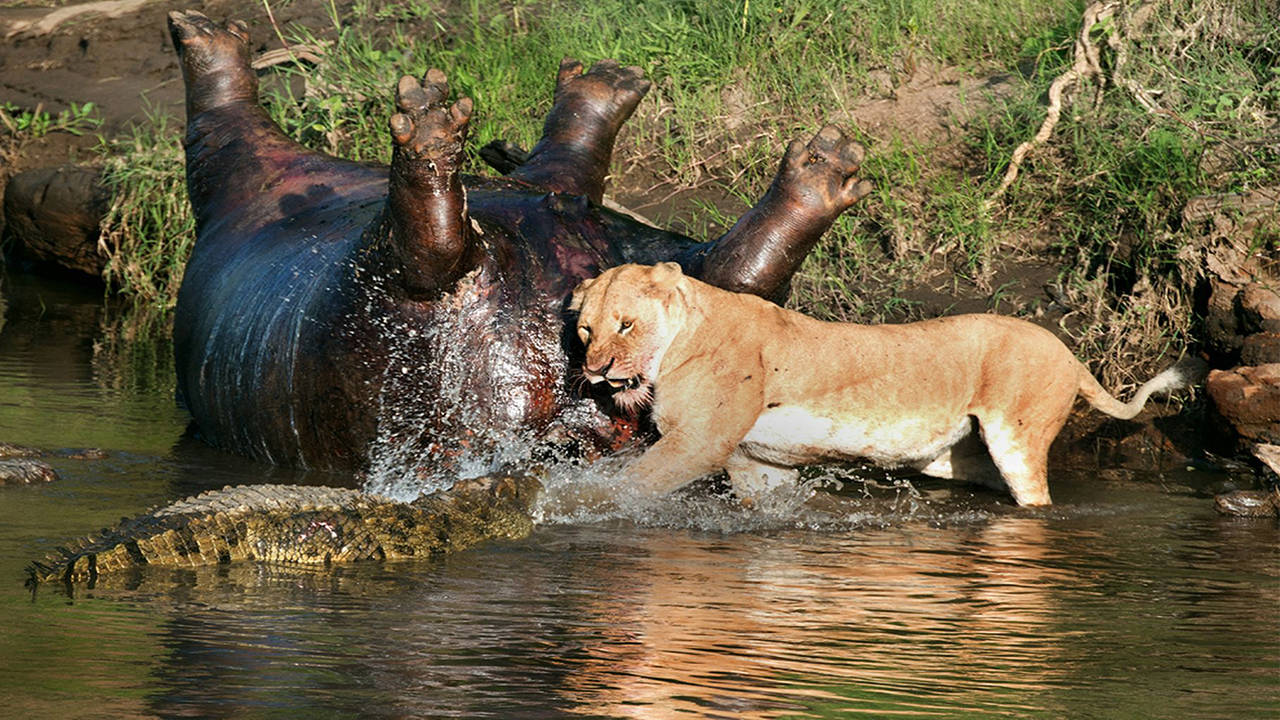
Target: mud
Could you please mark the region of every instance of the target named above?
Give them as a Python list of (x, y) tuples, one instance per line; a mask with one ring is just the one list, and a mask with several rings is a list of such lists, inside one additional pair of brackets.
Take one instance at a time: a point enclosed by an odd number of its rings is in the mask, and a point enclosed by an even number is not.
[[(280, 46), (261, 3), (242, 0), (205, 2), (144, 0), (120, 5), (123, 13), (115, 17), (92, 12), (76, 15), (50, 27), (41, 23), (60, 10), (112, 3), (68, 3), (55, 8), (32, 3), (0, 6), (0, 100), (29, 111), (39, 109), (54, 114), (92, 101), (103, 124), (93, 132), (78, 136), (60, 131), (18, 144), (0, 131), (0, 195), (10, 177), (25, 170), (71, 163), (95, 163), (96, 134), (113, 138), (134, 123), (149, 123), (149, 114), (165, 113), (178, 118), (184, 117), (182, 79), (177, 57), (167, 33), (167, 12), (198, 6), (212, 17), (234, 17), (248, 22), (257, 54)], [(323, 38), (333, 25), (327, 18), (327, 3), (305, 0), (272, 8), (281, 27), (289, 23), (305, 24)], [(182, 123), (173, 123), (175, 133)]]

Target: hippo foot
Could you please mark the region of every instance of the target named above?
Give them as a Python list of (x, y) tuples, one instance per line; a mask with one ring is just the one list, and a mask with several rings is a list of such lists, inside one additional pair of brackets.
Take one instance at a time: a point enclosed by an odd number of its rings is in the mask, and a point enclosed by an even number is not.
[(473, 108), (471, 98), (462, 98), (448, 106), (449, 87), (444, 72), (431, 68), (421, 82), (406, 75), (398, 84), (396, 102), (398, 111), (388, 121), (393, 147), (385, 221), (378, 232), (385, 234), (392, 254), (379, 262), (388, 263), (387, 272), (400, 277), (401, 290), (411, 299), (427, 299), (437, 295), (478, 264), (480, 248), (467, 214), (465, 194), (458, 171), (464, 156), (464, 145)]
[(448, 94), (447, 78), (443, 72), (434, 68), (429, 70), (421, 83), (409, 76), (402, 77), (397, 88), (397, 107), (400, 111), (390, 118), (391, 135), (397, 152), (396, 163), (408, 161), (417, 164), (424, 164), (437, 175), (455, 171), (461, 161), (468, 126), (473, 110), (471, 98), (461, 98), (451, 106), (444, 105)]
[(871, 192), (872, 183), (857, 176), (866, 151), (860, 144), (849, 138), (835, 125), (827, 125), (806, 145), (800, 140), (793, 141), (787, 150), (773, 187), (793, 210), (807, 216), (817, 216), (833, 219)]
[(257, 79), (250, 65), (249, 37), (246, 24), (236, 20), (229, 21), (225, 28), (216, 24), (202, 13), (195, 11), (175, 12), (168, 15), (170, 34), (182, 62), (184, 77), (188, 87), (187, 100), (188, 116), (235, 101), (257, 103)]
[(229, 21), (224, 29), (199, 11), (173, 12), (168, 16), (171, 35), (185, 62), (189, 62), (188, 55), (198, 63), (204, 64), (202, 70), (206, 72), (214, 65), (240, 65), (240, 58), (247, 57), (249, 37), (246, 24), (237, 20)]
[(480, 158), (493, 169), (504, 175), (513, 172), (527, 161), (529, 152), (509, 140), (501, 139), (496, 139), (483, 146), (478, 152)]
[(784, 299), (791, 278), (814, 245), (843, 212), (871, 191), (872, 184), (858, 176), (865, 152), (862, 146), (848, 137), (835, 125), (827, 125), (808, 144), (796, 139), (790, 144), (772, 184), (764, 197), (718, 240), (699, 271), (702, 280), (726, 290), (751, 293), (779, 303)]
[(642, 69), (636, 66), (621, 66), (616, 60), (606, 59), (597, 62), (584, 74), (582, 63), (566, 57), (560, 65), (554, 98), (556, 105), (569, 109), (576, 116), (587, 114), (593, 115), (606, 124), (610, 131), (616, 132), (631, 115), (651, 86), (651, 82), (644, 78)]
[(559, 69), (553, 107), (545, 122), (542, 137), (521, 165), (508, 174), (512, 177), (548, 191), (580, 195), (601, 203), (617, 134), (652, 84), (642, 76), (641, 68), (633, 66), (624, 67), (612, 59), (599, 61), (584, 73), (580, 62), (566, 57)]

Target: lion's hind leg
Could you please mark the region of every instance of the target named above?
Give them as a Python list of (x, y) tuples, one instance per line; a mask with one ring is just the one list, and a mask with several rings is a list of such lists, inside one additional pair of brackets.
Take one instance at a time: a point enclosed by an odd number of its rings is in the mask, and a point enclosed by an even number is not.
[(1047, 483), (1047, 459), (1049, 446), (1056, 432), (1044, 433), (1028, 432), (1023, 428), (996, 419), (980, 419), (980, 425), (983, 439), (991, 459), (1009, 491), (1018, 505), (1048, 505), (1052, 503)]

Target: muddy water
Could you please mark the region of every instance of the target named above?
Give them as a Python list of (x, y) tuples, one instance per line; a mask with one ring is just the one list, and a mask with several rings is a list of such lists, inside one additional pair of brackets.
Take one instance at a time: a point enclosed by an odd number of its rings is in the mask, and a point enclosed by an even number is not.
[(2, 287), (8, 308), (0, 339), (0, 440), (50, 448), (100, 446), (111, 452), (105, 461), (50, 458), (64, 479), (43, 487), (0, 488), (0, 689), (5, 717), (666, 717), (840, 717), (851, 715), (1070, 717), (1275, 717), (1280, 701), (1280, 536), (1276, 522), (1217, 518), (1205, 496), (1221, 478), (1190, 472), (1118, 484), (1080, 473), (1052, 477), (1058, 505), (1047, 511), (1018, 511), (988, 492), (921, 482), (909, 488), (848, 482), (820, 508), (749, 515), (695, 493), (661, 508), (580, 522), (553, 506), (531, 539), (481, 548), (440, 561), (349, 566), (326, 571), (254, 566), (145, 574), (131, 583), (68, 594), (46, 587), (34, 595), (22, 587), (22, 567), (59, 544), (120, 517), (203, 489), (248, 482), (343, 482), (343, 478), (303, 476), (238, 460), (183, 439), (185, 419), (173, 406), (166, 374), (142, 353), (122, 359), (103, 352), (98, 296), (11, 276)]

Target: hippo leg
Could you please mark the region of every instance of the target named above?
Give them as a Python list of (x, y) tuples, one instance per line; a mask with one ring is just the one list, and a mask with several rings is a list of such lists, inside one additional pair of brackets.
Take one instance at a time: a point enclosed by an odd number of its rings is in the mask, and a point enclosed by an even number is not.
[(617, 134), (651, 85), (637, 66), (622, 67), (614, 60), (601, 60), (583, 74), (581, 63), (567, 58), (560, 65), (553, 107), (546, 120), (542, 138), (530, 152), (527, 160), (509, 175), (552, 191), (582, 195), (596, 202), (601, 201)]
[(828, 124), (806, 146), (800, 139), (792, 142), (770, 187), (765, 194), (706, 254), (698, 277), (706, 282), (735, 292), (747, 292), (778, 301), (784, 297), (791, 278), (818, 240), (844, 211), (870, 192), (872, 185), (857, 175), (865, 154), (862, 146), (845, 136), (839, 128)]
[(257, 104), (258, 82), (250, 64), (249, 39), (246, 26), (242, 21), (231, 20), (224, 29), (198, 11), (175, 12), (168, 15), (169, 30), (175, 47), (181, 59), (186, 92), (186, 109), (189, 118), (211, 109), (233, 103)]
[(244, 225), (263, 225), (290, 214), (282, 207), (290, 197), (305, 198), (313, 206), (335, 197), (340, 186), (350, 191), (363, 183), (374, 185), (384, 181), (384, 176), (366, 166), (315, 152), (287, 136), (258, 104), (258, 80), (251, 63), (245, 23), (230, 21), (224, 29), (199, 12), (170, 12), (168, 20), (171, 37), (180, 58), (186, 90), (187, 132), (186, 138), (188, 190), (200, 229), (233, 218)]
[(481, 246), (467, 213), (466, 197), (458, 170), (464, 156), (463, 150), (473, 106), (469, 97), (447, 106), (448, 86), (444, 72), (431, 68), (422, 83), (407, 75), (400, 80), (397, 90), (397, 109), (389, 121), (393, 148), (387, 201), (368, 241), (379, 264), (410, 300), (431, 300), (476, 266), (481, 258)]

